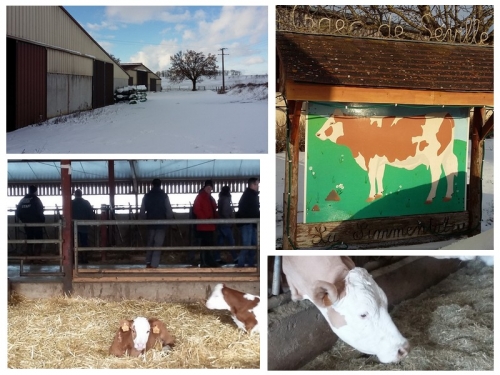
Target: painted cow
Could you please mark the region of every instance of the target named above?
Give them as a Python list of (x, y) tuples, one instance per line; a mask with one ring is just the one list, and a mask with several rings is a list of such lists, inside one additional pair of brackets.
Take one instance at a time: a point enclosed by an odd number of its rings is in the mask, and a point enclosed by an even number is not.
[(355, 160), (361, 168), (367, 172), (370, 185), (370, 190), (367, 203), (383, 196), (383, 176), (387, 165), (410, 170), (424, 164), (431, 172), (431, 188), (425, 203), (430, 205), (435, 197), (439, 179), (443, 168), (447, 181), (447, 190), (443, 201), (451, 200), (453, 192), (453, 181), (458, 172), (458, 163), (457, 158), (453, 152), (454, 132), (454, 119), (447, 113), (432, 113), (410, 117), (376, 117), (372, 118), (345, 115), (338, 109), (327, 119), (316, 135), (320, 140), (329, 140), (334, 143), (347, 146), (351, 151)]
[(229, 310), (231, 313), (233, 320), (239, 328), (251, 334), (260, 332), (259, 325), (259, 321), (261, 321), (261, 316), (260, 297), (247, 293), (245, 293), (229, 288), (223, 284), (217, 284), (206, 303), (206, 307), (210, 309)]
[(387, 297), (383, 291), (364, 268), (355, 267), (353, 262), (349, 257), (329, 256), (283, 256), (282, 265), (291, 292), (292, 300), (296, 301), (308, 299), (318, 308), (325, 318), (333, 331), (338, 337), (361, 352), (377, 356), (382, 363), (398, 362), (407, 356), (409, 349), (409, 343), (400, 333), (393, 322), (387, 310)]

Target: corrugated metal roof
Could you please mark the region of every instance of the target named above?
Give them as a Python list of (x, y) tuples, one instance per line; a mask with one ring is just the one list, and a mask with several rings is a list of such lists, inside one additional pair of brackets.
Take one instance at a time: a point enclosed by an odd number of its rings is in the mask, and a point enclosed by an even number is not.
[[(163, 180), (198, 179), (219, 179), (252, 177), (260, 175), (260, 160), (203, 160), (196, 160), (114, 160), (115, 181), (132, 179), (135, 170), (136, 177), (139, 181), (144, 180), (149, 182), (152, 178), (159, 178)], [(26, 183), (59, 182), (61, 177), (60, 161), (36, 161), (32, 160), (14, 161), (10, 160), (8, 164), (8, 183)], [(108, 180), (108, 161), (93, 161), (72, 161), (72, 182), (94, 182)]]

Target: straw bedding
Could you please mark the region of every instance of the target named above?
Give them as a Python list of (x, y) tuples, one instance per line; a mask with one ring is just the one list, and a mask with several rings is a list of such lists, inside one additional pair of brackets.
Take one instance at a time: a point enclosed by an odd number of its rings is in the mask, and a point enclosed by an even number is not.
[(493, 269), (476, 260), (467, 263), (464, 267), (441, 282), (415, 298), (402, 303), (391, 312), (395, 324), (412, 345), (412, 349), (408, 356), (399, 364), (380, 364), (375, 357), (364, 355), (339, 340), (330, 351), (322, 354), (301, 369), (308, 370), (433, 370), (493, 370), (494, 349), (493, 342)]
[[(260, 368), (260, 338), (259, 334), (250, 336), (236, 327), (228, 311), (216, 310), (208, 310), (202, 302), (194, 304), (175, 304), (141, 300), (133, 301), (110, 302), (105, 300), (62, 297), (40, 300), (29, 300), (15, 294), (8, 303), (8, 368), (15, 368)], [(121, 318), (132, 319), (139, 316), (160, 318), (177, 341), (172, 351), (164, 352), (158, 347), (147, 352), (144, 356), (119, 358), (107, 355)]]

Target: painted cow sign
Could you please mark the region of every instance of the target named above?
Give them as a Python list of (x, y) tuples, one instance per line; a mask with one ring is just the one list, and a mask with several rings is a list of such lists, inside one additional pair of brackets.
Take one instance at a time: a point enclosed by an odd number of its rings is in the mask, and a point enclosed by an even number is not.
[(430, 170), (431, 187), (425, 203), (430, 205), (435, 197), (441, 172), (443, 169), (447, 182), (447, 189), (442, 201), (448, 201), (452, 199), (454, 178), (458, 172), (458, 163), (457, 158), (453, 151), (454, 129), (454, 119), (447, 113), (431, 113), (424, 115), (404, 117), (389, 116), (381, 117), (361, 117), (344, 115), (338, 108), (325, 122), (316, 135), (320, 140), (328, 140), (334, 143), (347, 146), (350, 150), (358, 165), (367, 172), (370, 186), (367, 203), (383, 196), (384, 189), (383, 180), (386, 165), (411, 170), (422, 164)]
[(310, 102), (308, 106), (304, 171), (305, 189), (304, 205), (305, 223), (332, 222), (376, 218), (461, 212), (465, 210), (466, 198), (469, 109), (464, 107), (428, 107), (367, 104), (346, 105), (324, 102)]

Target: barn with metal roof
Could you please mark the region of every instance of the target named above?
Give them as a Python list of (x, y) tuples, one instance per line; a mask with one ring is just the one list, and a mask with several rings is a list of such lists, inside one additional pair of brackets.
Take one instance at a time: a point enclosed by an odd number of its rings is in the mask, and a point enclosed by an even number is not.
[(161, 78), (153, 72), (142, 63), (120, 63), (120, 66), (130, 75), (129, 81), (129, 85), (143, 85), (147, 87), (149, 91), (161, 91)]
[[(156, 160), (12, 160), (8, 162), (8, 196), (25, 196), (29, 185), (36, 185), (40, 196), (62, 196), (62, 206), (45, 214), (45, 223), (22, 223), (13, 214), (8, 217), (8, 265), (9, 279), (16, 291), (27, 296), (47, 296), (70, 293), (74, 295), (95, 296), (96, 290), (101, 298), (159, 298), (153, 285), (158, 282), (164, 292), (160, 299), (181, 300), (187, 297), (190, 301), (205, 297), (206, 291), (204, 285), (208, 282), (230, 281), (233, 285), (258, 294), (259, 280), (260, 220), (239, 218), (194, 220), (188, 212), (174, 212), (174, 218), (169, 220), (154, 220), (155, 225), (165, 226), (167, 234), (163, 245), (154, 249), (163, 252), (159, 268), (145, 269), (145, 252), (149, 250), (146, 231), (152, 220), (139, 220), (138, 210), (140, 203), (137, 197), (149, 191), (153, 178), (161, 179), (161, 188), (170, 195), (198, 193), (206, 180), (212, 180), (214, 197), (225, 186), (230, 186), (231, 192), (241, 192), (245, 190), (250, 177), (260, 178), (260, 161), (252, 159), (210, 159)], [(110, 204), (94, 210), (94, 220), (73, 220), (72, 197), (76, 188), (81, 189), (84, 196), (108, 195)], [(195, 230), (197, 224), (229, 224), (235, 240), (234, 245), (224, 242), (215, 246), (201, 246)], [(255, 224), (257, 231), (257, 244), (253, 246), (241, 246), (239, 224)], [(233, 255), (247, 248), (256, 250), (256, 263), (243, 268), (235, 268)], [(220, 251), (222, 262), (216, 267), (202, 268), (197, 258), (202, 251)], [(115, 197), (124, 194), (136, 195), (136, 205), (125, 211), (116, 211)], [(89, 226), (88, 246), (82, 246), (77, 239), (78, 225)], [(43, 227), (43, 239), (27, 239), (27, 227)], [(26, 255), (27, 246), (42, 244), (42, 255)], [(89, 264), (80, 264), (78, 254), (89, 253)], [(189, 288), (189, 293), (179, 293), (184, 288)]]
[(6, 10), (7, 16), (7, 82), (7, 131), (12, 131), (30, 125), (39, 123), (51, 118), (76, 112), (103, 107), (114, 103), (114, 89), (128, 85), (129, 76), (62, 6), (8, 6)]

